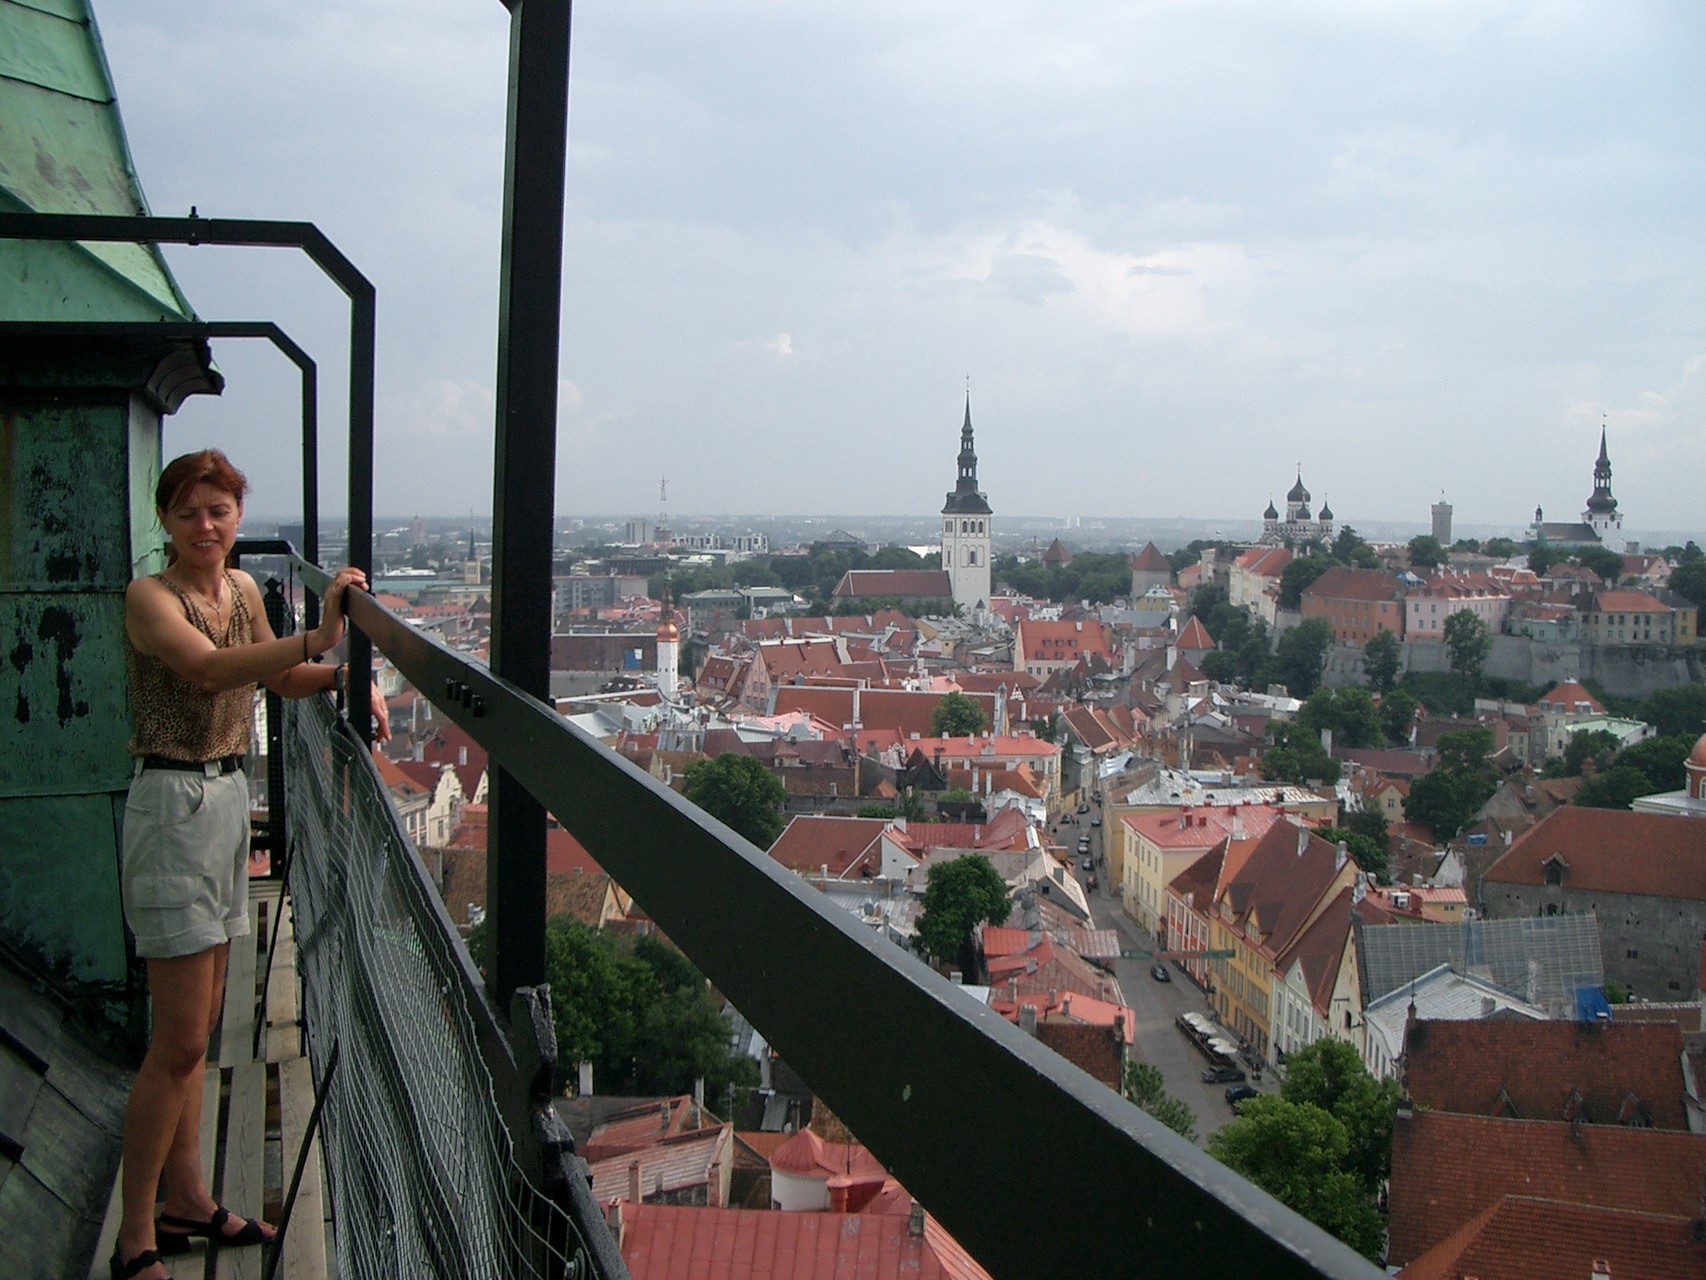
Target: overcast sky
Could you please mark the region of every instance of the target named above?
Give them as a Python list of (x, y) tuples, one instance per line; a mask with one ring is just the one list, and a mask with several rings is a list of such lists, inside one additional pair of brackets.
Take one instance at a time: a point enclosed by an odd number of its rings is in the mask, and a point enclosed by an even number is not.
[[(1461, 527), (1575, 518), (1587, 496), (1603, 417), (1627, 528), (1697, 534), (1706, 528), (1706, 6), (1679, 3), (1252, 3), (579, 0), (574, 15), (558, 484), (560, 513), (653, 513), (667, 472), (669, 513), (933, 513), (951, 486), (968, 375), (983, 485), (997, 514), (1252, 517), (1302, 475), (1343, 521), (1424, 520), (1443, 491)], [(153, 212), (313, 220), (377, 283), (379, 302), (378, 509), (394, 515), (489, 512), (497, 265), (508, 17), (495, 0), (95, 0), (127, 132)], [(311, 267), (281, 252), (201, 249), (168, 252), (191, 302), (209, 319), (274, 318), (322, 361), (327, 435), (341, 448), (345, 304)], [(215, 351), (230, 388), (179, 413), (167, 449), (225, 442), (257, 482), (256, 509), (283, 512), (297, 502), (295, 373), (267, 348), (226, 342)]]

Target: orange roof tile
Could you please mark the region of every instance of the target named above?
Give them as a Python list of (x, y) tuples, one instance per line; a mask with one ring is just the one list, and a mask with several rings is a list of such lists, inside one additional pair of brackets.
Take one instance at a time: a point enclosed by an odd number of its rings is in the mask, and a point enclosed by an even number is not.
[(1410, 1028), (1406, 1043), (1406, 1088), (1417, 1104), (1433, 1110), (1536, 1120), (1567, 1119), (1573, 1094), (1580, 1092), (1586, 1122), (1603, 1125), (1628, 1122), (1633, 1106), (1657, 1129), (1686, 1129), (1681, 1028), (1674, 1023), (1484, 1020), (1420, 1020)]
[(1706, 1275), (1706, 1245), (1694, 1238), (1690, 1218), (1592, 1207), (1526, 1197), (1506, 1196), (1402, 1269), (1403, 1280), (1575, 1280), (1592, 1280), (1600, 1263), (1608, 1280), (1625, 1277), (1694, 1276)]
[(1564, 888), (1699, 901), (1706, 900), (1706, 823), (1694, 818), (1572, 806), (1559, 807), (1526, 832), (1484, 873), (1483, 882), (1535, 886), (1544, 885), (1547, 861), (1557, 855), (1564, 860)]
[(1393, 1131), (1388, 1264), (1404, 1266), (1507, 1195), (1515, 1194), (1613, 1209), (1689, 1217), (1698, 1211), (1701, 1181), (1706, 1172), (1706, 1135), (1555, 1121), (1516, 1120), (1418, 1110), (1398, 1115)]

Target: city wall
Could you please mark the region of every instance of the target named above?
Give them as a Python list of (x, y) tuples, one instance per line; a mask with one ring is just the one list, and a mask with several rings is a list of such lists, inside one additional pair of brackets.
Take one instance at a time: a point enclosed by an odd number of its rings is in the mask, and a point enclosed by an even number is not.
[[(1538, 641), (1524, 637), (1495, 635), (1492, 650), (1482, 671), (1488, 676), (1512, 680), (1545, 688), (1561, 681), (1590, 679), (1615, 695), (1635, 697), (1702, 678), (1702, 658), (1674, 649), (1591, 645), (1586, 643)], [(1332, 688), (1364, 684), (1361, 648), (1336, 644), (1329, 652), (1323, 682)], [(1450, 671), (1449, 655), (1443, 641), (1427, 640), (1401, 645), (1401, 671), (1442, 672)]]

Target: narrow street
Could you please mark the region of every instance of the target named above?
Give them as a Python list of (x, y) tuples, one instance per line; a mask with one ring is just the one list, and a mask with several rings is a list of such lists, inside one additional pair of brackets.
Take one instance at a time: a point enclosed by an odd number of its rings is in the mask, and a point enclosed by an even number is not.
[[(1151, 977), (1149, 958), (1122, 958), (1114, 962), (1114, 972), (1137, 1019), (1132, 1058), (1152, 1064), (1162, 1072), (1167, 1091), (1185, 1102), (1195, 1115), (1199, 1147), (1210, 1133), (1235, 1117), (1225, 1097), (1226, 1084), (1204, 1084), (1199, 1075), (1210, 1063), (1173, 1021), (1188, 1010), (1208, 1014), (1208, 997), (1174, 964), (1167, 963), (1172, 980), (1164, 983)], [(1103, 856), (1105, 826), (1092, 826), (1092, 819), (1100, 816), (1100, 807), (1093, 805), (1089, 813), (1073, 815), (1077, 823), (1060, 826), (1058, 838), (1075, 850), (1080, 836), (1089, 836), (1097, 888), (1087, 888), (1091, 873), (1082, 869), (1084, 855), (1074, 852), (1073, 867), (1081, 882), (1085, 882), (1095, 927), (1117, 930), (1123, 951), (1149, 951), (1159, 944), (1120, 909), (1118, 886), (1109, 882), (1106, 860)], [(1250, 1082), (1264, 1093), (1277, 1090), (1270, 1072), (1264, 1072), (1262, 1080)]]

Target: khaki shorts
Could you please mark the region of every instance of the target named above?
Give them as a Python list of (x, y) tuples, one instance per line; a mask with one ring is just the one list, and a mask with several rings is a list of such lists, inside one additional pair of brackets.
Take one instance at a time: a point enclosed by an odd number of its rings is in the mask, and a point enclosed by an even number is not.
[(247, 907), (249, 835), (248, 784), (242, 769), (222, 775), (139, 767), (133, 778), (125, 810), (121, 880), (123, 908), (141, 958), (166, 958), (195, 954), (250, 933)]

